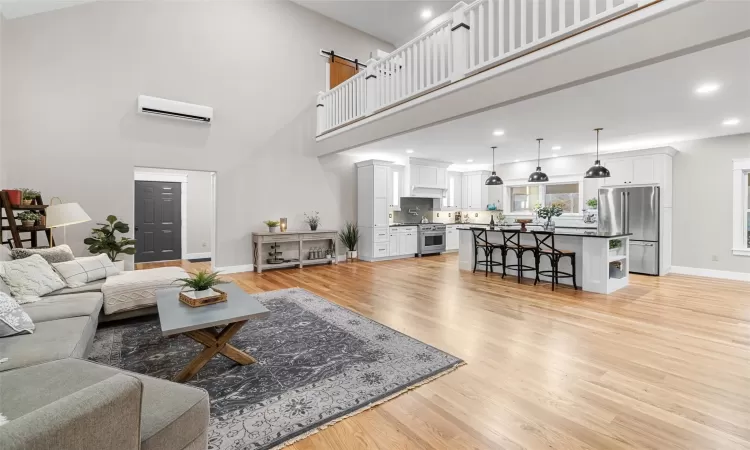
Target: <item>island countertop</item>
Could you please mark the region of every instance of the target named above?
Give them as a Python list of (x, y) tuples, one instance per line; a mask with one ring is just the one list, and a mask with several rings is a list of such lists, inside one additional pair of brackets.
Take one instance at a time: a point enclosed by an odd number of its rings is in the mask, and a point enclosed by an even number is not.
[[(579, 229), (558, 227), (552, 231), (553, 235), (592, 238), (596, 238), (611, 239), (631, 236), (633, 233), (604, 233), (594, 229), (582, 231)], [(498, 226), (491, 228), (488, 226), (476, 226), (462, 225), (456, 228), (462, 230), (470, 230), (473, 228), (480, 228), (485, 229), (489, 232), (517, 232), (525, 234), (532, 234), (532, 231), (545, 232), (541, 227), (527, 225), (527, 230), (522, 232), (519, 226)]]

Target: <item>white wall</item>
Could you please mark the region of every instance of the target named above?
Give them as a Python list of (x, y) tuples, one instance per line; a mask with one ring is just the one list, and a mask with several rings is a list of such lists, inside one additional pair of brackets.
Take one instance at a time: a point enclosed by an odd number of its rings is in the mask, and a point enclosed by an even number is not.
[[(733, 209), (732, 188), (732, 159), (750, 157), (750, 134), (737, 135), (692, 141), (672, 145), (679, 151), (673, 160), (674, 213), (673, 266), (750, 273), (750, 257), (736, 256), (732, 255), (732, 213)], [(719, 261), (712, 261), (715, 255)]]
[[(132, 179), (135, 166), (217, 171), (217, 267), (244, 265), (252, 263), (250, 232), (264, 229), (263, 220), (289, 217), (291, 229), (301, 227), (303, 211), (320, 210), (323, 228), (335, 228), (355, 216), (353, 200), (353, 162), (343, 155), (322, 160), (309, 156), (314, 142), (316, 93), (325, 85), (325, 59), (318, 54), (320, 48), (336, 48), (338, 52), (365, 60), (376, 48), (392, 49), (390, 45), (287, 1), (219, 2), (97, 2), (4, 22), (2, 41), (5, 63), (2, 70), (4, 126), (2, 142), (6, 150), (4, 162), (12, 166), (6, 185), (40, 188), (46, 197), (57, 196), (80, 203), (93, 219), (112, 213), (132, 222), (133, 210)], [(216, 112), (212, 126), (135, 114), (137, 95), (145, 94), (212, 106)], [(68, 227), (68, 241), (79, 254), (85, 252), (81, 242), (89, 230), (87, 225)]]

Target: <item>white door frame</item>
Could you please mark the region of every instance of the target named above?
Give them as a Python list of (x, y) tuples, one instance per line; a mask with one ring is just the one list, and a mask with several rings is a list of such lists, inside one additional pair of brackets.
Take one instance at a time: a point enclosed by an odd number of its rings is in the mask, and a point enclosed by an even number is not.
[(177, 182), (181, 184), (181, 253), (181, 259), (188, 259), (186, 254), (187, 248), (187, 192), (188, 174), (179, 174), (164, 172), (151, 172), (139, 171), (136, 167), (134, 174), (134, 181), (147, 181), (170, 182)]

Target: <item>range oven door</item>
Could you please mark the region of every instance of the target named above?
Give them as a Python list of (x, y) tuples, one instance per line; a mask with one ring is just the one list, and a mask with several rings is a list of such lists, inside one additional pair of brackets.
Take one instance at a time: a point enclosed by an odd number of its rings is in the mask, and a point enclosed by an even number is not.
[(445, 231), (436, 231), (432, 232), (420, 232), (419, 237), (419, 254), (441, 253), (446, 251), (446, 235)]

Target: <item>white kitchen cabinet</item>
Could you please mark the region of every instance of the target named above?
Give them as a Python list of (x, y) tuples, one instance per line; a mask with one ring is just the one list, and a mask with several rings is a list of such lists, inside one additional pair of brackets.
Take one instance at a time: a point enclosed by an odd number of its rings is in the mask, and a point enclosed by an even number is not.
[(399, 250), (399, 241), (400, 235), (398, 232), (397, 227), (391, 227), (389, 238), (389, 256), (396, 256), (400, 255)]
[(406, 227), (402, 228), (400, 237), (404, 239), (399, 241), (400, 252), (402, 255), (413, 256), (418, 252), (418, 233), (416, 227)]
[(676, 152), (672, 148), (667, 148), (638, 151), (634, 156), (613, 157), (605, 159), (603, 163), (610, 171), (611, 176), (603, 181), (602, 186), (622, 186), (642, 184), (658, 184), (661, 189), (661, 199), (663, 207), (672, 207), (672, 155)]
[(480, 171), (478, 172), (467, 172), (463, 174), (462, 185), (462, 201), (461, 208), (467, 210), (485, 210), (489, 201), (489, 195), (488, 186), (484, 184), (486, 179), (490, 176), (490, 172)]
[(388, 245), (389, 247), (388, 225), (389, 221), (388, 174), (391, 163), (386, 161), (369, 160), (357, 163), (357, 221), (360, 227), (361, 235), (359, 246), (359, 257), (364, 260), (371, 260), (389, 256)]
[(458, 250), (459, 246), (459, 230), (457, 229), (457, 225), (447, 225), (446, 228), (446, 250), (449, 251)]
[[(413, 190), (428, 190), (443, 191), (446, 189), (447, 177), (447, 168), (451, 163), (415, 158), (410, 158), (409, 181), (409, 196), (424, 196), (424, 192), (415, 194)], [(436, 192), (432, 192), (430, 196), (434, 198), (439, 196)]]

